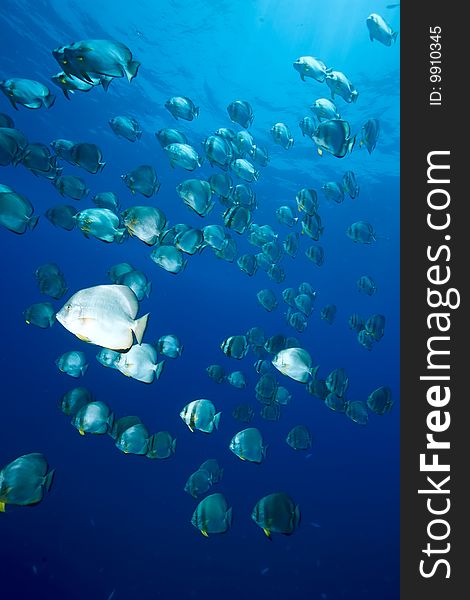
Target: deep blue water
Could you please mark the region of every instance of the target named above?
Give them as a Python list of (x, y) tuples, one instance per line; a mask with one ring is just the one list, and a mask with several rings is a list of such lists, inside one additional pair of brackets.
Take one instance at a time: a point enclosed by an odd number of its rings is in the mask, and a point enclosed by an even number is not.
[[(106, 600), (113, 591), (115, 600), (138, 598), (309, 598), (321, 600), (393, 600), (399, 597), (399, 42), (390, 48), (369, 41), (365, 18), (377, 11), (399, 30), (399, 12), (385, 9), (385, 2), (307, 1), (135, 1), (3, 0), (0, 15), (0, 78), (25, 77), (45, 82), (58, 97), (52, 109), (13, 111), (5, 97), (0, 96), (0, 111), (9, 114), (31, 142), (62, 138), (98, 143), (108, 164), (97, 176), (64, 163), (64, 173), (82, 176), (93, 192), (116, 190), (124, 207), (155, 202), (171, 221), (199, 227), (223, 221), (221, 204), (203, 220), (184, 206), (174, 187), (188, 177), (206, 178), (214, 171), (207, 163), (193, 173), (171, 168), (153, 133), (166, 126), (183, 130), (195, 146), (219, 127), (239, 128), (229, 120), (225, 107), (236, 98), (250, 101), (256, 115), (250, 130), (259, 143), (269, 148), (271, 161), (254, 185), (259, 205), (253, 221), (271, 224), (282, 240), (291, 230), (276, 222), (275, 209), (283, 203), (295, 207), (295, 193), (304, 186), (318, 190), (324, 230), (325, 265), (317, 269), (303, 254), (312, 241), (302, 235), (298, 258), (283, 257), (287, 280), (275, 285), (261, 270), (251, 279), (235, 265), (217, 259), (209, 249), (190, 258), (186, 270), (174, 277), (149, 260), (150, 248), (134, 238), (119, 246), (85, 238), (78, 229), (70, 232), (54, 228), (43, 215), (36, 229), (19, 236), (1, 228), (2, 289), (0, 318), (3, 344), (0, 434), (0, 466), (27, 452), (43, 452), (56, 470), (54, 485), (41, 504), (30, 508), (9, 507), (0, 517), (0, 558), (1, 588), (7, 598)], [(94, 358), (98, 348), (79, 341), (57, 323), (48, 331), (25, 325), (21, 312), (31, 303), (50, 300), (39, 293), (33, 272), (41, 263), (59, 263), (71, 292), (107, 282), (108, 267), (124, 260), (147, 273), (154, 289), (140, 310), (151, 314), (144, 341), (154, 341), (164, 333), (176, 333), (185, 345), (180, 359), (167, 361), (161, 379), (148, 386), (101, 366)], [(257, 379), (252, 352), (241, 362), (225, 357), (219, 347), (222, 340), (257, 325), (270, 335), (280, 332), (298, 337), (320, 367), (321, 378), (340, 365), (349, 374), (348, 398), (362, 400), (379, 385), (390, 385), (395, 403), (390, 415), (371, 415), (365, 428), (332, 411), (299, 384), (278, 373), (278, 379), (294, 396), (277, 423), (261, 420), (254, 390)], [(301, 55), (313, 55), (348, 75), (359, 91), (357, 105), (337, 100), (337, 107), (356, 132), (369, 117), (380, 118), (383, 131), (373, 154), (358, 146), (344, 159), (317, 154), (313, 143), (302, 136), (298, 124), (316, 98), (329, 96), (328, 86), (309, 80), (303, 83), (291, 63)], [(108, 436), (80, 436), (57, 406), (62, 393), (77, 385), (86, 385), (119, 416), (138, 414), (151, 431), (168, 430), (177, 437), (177, 454), (165, 462), (119, 453)], [(48, 78), (60, 70), (51, 55), (52, 48), (86, 38), (112, 38), (124, 42), (143, 65), (132, 84), (122, 79), (113, 81), (107, 94), (100, 88), (66, 99)], [(189, 522), (197, 502), (182, 490), (187, 477), (207, 458), (217, 458), (225, 470), (224, 479), (210, 491), (223, 493), (233, 508), (233, 526), (226, 535), (204, 538)], [(256, 291), (267, 286), (277, 293), (308, 280), (317, 291), (315, 308), (305, 332), (297, 335), (284, 321), (285, 304), (268, 314), (257, 304)], [(303, 522), (291, 537), (274, 535), (271, 543), (249, 517), (258, 498), (282, 489), (300, 505)], [(227, 449), (232, 434), (245, 427), (230, 414), (238, 403), (250, 403), (257, 411), (252, 425), (260, 428), (269, 446), (266, 461), (260, 466), (240, 461)], [(47, 180), (34, 176), (21, 166), (2, 168), (0, 181), (29, 198), (39, 215), (55, 204), (67, 203)], [(220, 430), (210, 435), (190, 432), (178, 416), (182, 407), (192, 399), (210, 398), (222, 413)], [(346, 321), (352, 312), (386, 315), (385, 337), (369, 352), (358, 344)], [(132, 197), (119, 176), (144, 162), (155, 166), (162, 186), (154, 198)], [(321, 184), (339, 179), (348, 168), (354, 171), (362, 189), (358, 198), (334, 206), (322, 196)], [(65, 351), (83, 349), (90, 362), (89, 371), (79, 382), (58, 371), (53, 361)], [(211, 362), (245, 372), (249, 384), (244, 391), (214, 383), (204, 371)], [(200, 117), (192, 122), (175, 121), (163, 105), (171, 95), (188, 95), (200, 108)], [(120, 113), (135, 116), (145, 132), (135, 145), (113, 134), (107, 121)], [(293, 451), (284, 441), (288, 430), (300, 423), (310, 426), (314, 440), (310, 457)], [(360, 219), (372, 222), (379, 238), (371, 245), (354, 244), (344, 233), (349, 224)], [(296, 141), (289, 151), (274, 144), (268, 129), (278, 120), (288, 124)], [(373, 297), (358, 294), (355, 281), (367, 273), (379, 284)], [(331, 302), (338, 306), (336, 321), (330, 326), (319, 317), (321, 307)], [(244, 237), (232, 232), (241, 253), (255, 250)], [(91, 208), (91, 195), (76, 205)], [(52, 301), (59, 310), (64, 301)]]

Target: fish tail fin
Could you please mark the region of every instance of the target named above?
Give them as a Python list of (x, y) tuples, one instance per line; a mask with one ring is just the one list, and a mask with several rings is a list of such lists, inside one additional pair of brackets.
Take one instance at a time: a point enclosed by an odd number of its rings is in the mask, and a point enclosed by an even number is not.
[(134, 322), (132, 329), (136, 338), (138, 344), (141, 344), (142, 340), (148, 321), (149, 313), (136, 320)]
[(303, 82), (305, 82), (305, 77), (303, 73), (302, 74), (301, 72), (300, 77)]
[(292, 148), (292, 147), (294, 144), (294, 138), (289, 138), (288, 147), (288, 149)]
[(56, 97), (54, 94), (50, 94), (45, 97), (43, 102), (46, 107), (47, 108), (51, 108), (53, 105), (55, 101)]
[(27, 225), (29, 229), (33, 230), (36, 226), (38, 222), (40, 216), (34, 215), (29, 218)]
[(70, 100), (71, 99), (69, 94), (72, 93), (72, 90), (62, 89), (63, 93), (67, 100)]
[(152, 283), (149, 281), (146, 286), (145, 288), (145, 292), (144, 292), (146, 297), (149, 298), (152, 288)]
[(136, 77), (140, 66), (141, 66), (141, 63), (137, 61), (131, 61), (126, 65), (125, 69), (125, 73), (128, 80), (130, 82)]
[(143, 131), (142, 130), (138, 130), (136, 133), (136, 137), (137, 139), (141, 139)]
[(115, 416), (113, 412), (111, 412), (107, 420), (107, 432), (111, 431), (112, 432), (114, 428), (115, 420)]
[(115, 440), (117, 437), (118, 433), (116, 425), (116, 423), (114, 423), (112, 428), (108, 428), (107, 434), (113, 439)]
[(199, 116), (200, 108), (198, 107), (196, 107), (194, 112), (194, 116), (197, 117)]
[(216, 413), (213, 419), (213, 423), (216, 429), (218, 430), (221, 414), (221, 412), (217, 412), (219, 413)]
[(353, 150), (356, 140), (356, 135), (355, 135), (350, 138), (349, 139), (347, 145), (347, 150), (349, 153)]
[(89, 364), (87, 364), (83, 365), (80, 369), (80, 372), (83, 377), (86, 373), (88, 369)]
[(160, 377), (164, 367), (165, 361), (166, 360), (162, 360), (162, 361), (156, 364), (155, 367), (155, 378), (158, 380)]
[(319, 367), (319, 365), (316, 365), (316, 366), (310, 369), (309, 372), (313, 381), (314, 379), (315, 381)]
[(111, 82), (113, 78), (108, 76), (102, 76), (100, 82), (105, 92), (107, 91)]
[(52, 485), (55, 473), (55, 469), (51, 469), (46, 475), (43, 480), (43, 485), (45, 492), (49, 492), (50, 489)]
[(397, 42), (396, 41), (398, 35), (398, 32), (394, 32), (392, 35), (392, 38), (393, 42)]
[(266, 457), (268, 446), (267, 444), (266, 444), (262, 446), (262, 454), (263, 458), (267, 458)]
[(256, 171), (255, 169), (254, 173), (254, 177), (255, 181), (257, 181), (260, 175), (260, 171)]
[(117, 243), (123, 243), (127, 237), (127, 231), (126, 227), (121, 229), (117, 229), (114, 236), (114, 241)]
[(172, 441), (171, 446), (171, 450), (173, 454), (174, 454), (176, 450), (176, 446), (177, 440), (175, 437)]
[(156, 434), (154, 434), (149, 438), (148, 442), (147, 447), (146, 457), (152, 459), (156, 459), (155, 445), (156, 441)]
[(301, 515), (300, 510), (298, 505), (296, 505), (294, 513), (294, 526), (296, 529), (299, 525), (301, 520)]
[(226, 522), (229, 527), (232, 525), (233, 515), (232, 507), (231, 507), (227, 510), (226, 517)]

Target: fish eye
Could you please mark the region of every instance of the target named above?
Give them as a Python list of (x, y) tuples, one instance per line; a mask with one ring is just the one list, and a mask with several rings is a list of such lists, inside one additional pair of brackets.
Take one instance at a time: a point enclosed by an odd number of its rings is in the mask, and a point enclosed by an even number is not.
[(71, 308), (72, 310), (72, 306), (71, 304), (67, 304), (65, 307), (65, 310), (68, 312), (70, 312)]

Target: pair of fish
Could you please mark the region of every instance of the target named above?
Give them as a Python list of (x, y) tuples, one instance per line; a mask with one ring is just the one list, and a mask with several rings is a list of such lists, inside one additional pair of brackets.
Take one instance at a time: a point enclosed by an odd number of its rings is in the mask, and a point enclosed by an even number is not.
[(68, 288), (63, 274), (58, 265), (54, 263), (48, 263), (43, 265), (42, 265), (36, 269), (35, 274), (40, 293), (48, 295), (55, 299), (60, 299), (67, 292)]
[(59, 64), (66, 76), (76, 78), (87, 83), (93, 84), (97, 76), (103, 76), (111, 78), (117, 78), (126, 77), (129, 82), (136, 76), (141, 63), (133, 59), (132, 53), (128, 47), (118, 41), (103, 39), (85, 39), (57, 48), (52, 51), (53, 56)]
[(189, 476), (183, 489), (194, 498), (196, 498), (206, 493), (211, 488), (213, 484), (220, 482), (223, 476), (224, 469), (220, 467), (216, 459), (208, 459), (201, 464), (198, 469)]
[[(273, 533), (279, 533), (290, 536), (300, 524), (300, 509), (288, 495), (282, 492), (270, 494), (260, 499), (253, 508), (251, 518), (263, 531), (270, 540)], [(232, 522), (232, 509), (222, 494), (217, 493), (206, 497), (199, 503), (194, 512), (191, 521), (194, 527), (200, 531), (206, 538), (211, 534), (222, 534), (227, 532)]]

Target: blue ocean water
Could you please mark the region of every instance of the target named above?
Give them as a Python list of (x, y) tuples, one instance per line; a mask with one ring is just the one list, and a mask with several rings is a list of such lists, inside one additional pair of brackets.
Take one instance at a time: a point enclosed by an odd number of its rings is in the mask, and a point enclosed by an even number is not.
[[(277, 222), (274, 210), (283, 203), (295, 207), (295, 194), (304, 187), (317, 189), (324, 232), (320, 242), (325, 250), (325, 264), (319, 269), (303, 255), (312, 240), (302, 235), (298, 258), (283, 257), (286, 281), (276, 285), (260, 270), (252, 279), (208, 250), (189, 258), (187, 268), (176, 276), (163, 271), (149, 259), (150, 249), (135, 238), (120, 244), (108, 244), (53, 227), (42, 215), (36, 229), (18, 236), (2, 228), (0, 235), (2, 266), (1, 328), (3, 343), (0, 466), (27, 452), (43, 452), (57, 473), (50, 493), (37, 507), (9, 507), (0, 517), (0, 565), (2, 594), (9, 598), (116, 600), (139, 598), (309, 598), (321, 600), (393, 600), (398, 598), (399, 500), (399, 41), (390, 48), (369, 40), (365, 19), (377, 11), (399, 30), (399, 11), (387, 9), (384, 2), (229, 0), (217, 2), (91, 0), (3, 0), (0, 15), (1, 78), (24, 77), (44, 82), (58, 96), (52, 109), (14, 111), (1, 94), (0, 111), (9, 114), (31, 142), (48, 142), (58, 138), (97, 143), (102, 148), (107, 167), (95, 176), (64, 163), (64, 173), (82, 176), (93, 192), (76, 206), (92, 207), (91, 194), (115, 190), (124, 206), (153, 203), (164, 211), (171, 224), (186, 223), (194, 227), (222, 222), (222, 204), (203, 220), (183, 205), (174, 187), (188, 177), (207, 178), (214, 170), (206, 163), (192, 174), (171, 166), (153, 133), (166, 126), (181, 129), (196, 147), (219, 127), (240, 128), (230, 121), (225, 107), (235, 99), (249, 100), (256, 116), (250, 130), (258, 143), (269, 148), (271, 161), (253, 186), (259, 203), (253, 221), (272, 225), (282, 240), (291, 230)], [(70, 292), (107, 282), (108, 267), (124, 260), (148, 274), (154, 288), (140, 309), (151, 314), (144, 340), (154, 341), (167, 332), (179, 335), (185, 348), (179, 360), (167, 360), (161, 379), (148, 386), (101, 366), (95, 359), (97, 347), (84, 344), (57, 323), (48, 331), (26, 325), (21, 313), (30, 303), (50, 300), (39, 293), (33, 272), (41, 263), (57, 262), (65, 275)], [(279, 382), (293, 394), (278, 423), (261, 420), (254, 390), (257, 379), (253, 352), (240, 362), (224, 357), (219, 345), (228, 335), (243, 334), (252, 326), (261, 326), (269, 336), (280, 332), (298, 337), (325, 376), (336, 367), (344, 367), (350, 379), (348, 398), (362, 401), (378, 386), (390, 385), (395, 403), (389, 415), (371, 415), (365, 428), (328, 409), (321, 400), (308, 394), (303, 385), (276, 373)], [(380, 118), (382, 130), (376, 149), (370, 156), (359, 144), (343, 159), (317, 154), (314, 144), (301, 134), (298, 124), (316, 98), (329, 96), (328, 87), (309, 78), (303, 83), (291, 63), (303, 55), (312, 55), (348, 75), (360, 93), (356, 104), (335, 103), (356, 133), (368, 118)], [(119, 453), (109, 436), (80, 436), (57, 406), (62, 394), (76, 385), (86, 385), (119, 416), (138, 414), (151, 431), (167, 430), (177, 437), (176, 455), (165, 462)], [(142, 65), (132, 84), (120, 78), (112, 82), (107, 94), (100, 88), (65, 99), (48, 78), (60, 70), (50, 50), (86, 38), (115, 38), (128, 46)], [(206, 458), (217, 458), (224, 470), (223, 480), (210, 491), (223, 493), (233, 510), (233, 525), (227, 534), (205, 538), (189, 523), (197, 502), (182, 490), (187, 478)], [(291, 537), (275, 535), (270, 542), (249, 517), (258, 498), (275, 491), (286, 491), (300, 506), (303, 521)], [(256, 291), (269, 287), (280, 297), (284, 287), (294, 287), (308, 280), (318, 293), (306, 332), (298, 334), (284, 322), (285, 303), (269, 314), (258, 305)], [(260, 428), (269, 447), (266, 460), (260, 465), (239, 461), (227, 448), (233, 434), (245, 427), (231, 416), (234, 406), (247, 402), (256, 410), (253, 425)], [(36, 177), (21, 166), (2, 168), (0, 181), (31, 199), (37, 214), (66, 202), (46, 179)], [(210, 398), (222, 413), (219, 431), (209, 435), (190, 432), (178, 416), (183, 405), (197, 398)], [(386, 315), (385, 337), (369, 352), (359, 345), (347, 322), (351, 313)], [(162, 183), (158, 194), (149, 200), (131, 195), (119, 176), (140, 164), (153, 164)], [(339, 180), (347, 169), (354, 170), (361, 189), (359, 196), (336, 206), (325, 199), (320, 188), (326, 181)], [(91, 365), (79, 382), (58, 371), (53, 361), (67, 350), (84, 350)], [(107, 120), (122, 113), (136, 117), (145, 133), (135, 145), (113, 134)], [(172, 95), (189, 96), (201, 110), (193, 122), (175, 121), (163, 104)], [(249, 383), (244, 391), (211, 381), (204, 369), (216, 362), (228, 371), (243, 369)], [(288, 431), (296, 424), (307, 424), (314, 438), (310, 453), (295, 452), (284, 442)], [(358, 219), (372, 222), (378, 238), (372, 245), (353, 244), (344, 231)], [(268, 130), (279, 120), (288, 124), (296, 141), (288, 151), (275, 144)], [(366, 273), (377, 281), (378, 293), (370, 297), (357, 293), (355, 281)], [(320, 319), (320, 308), (333, 302), (339, 308), (333, 326)], [(232, 232), (240, 254), (255, 250), (244, 237)], [(64, 301), (52, 301), (58, 310)]]

